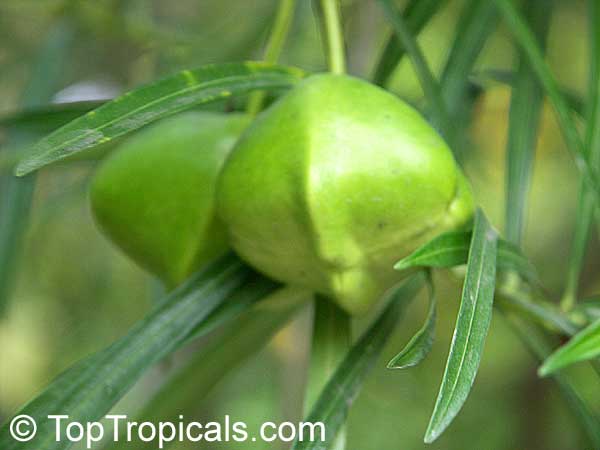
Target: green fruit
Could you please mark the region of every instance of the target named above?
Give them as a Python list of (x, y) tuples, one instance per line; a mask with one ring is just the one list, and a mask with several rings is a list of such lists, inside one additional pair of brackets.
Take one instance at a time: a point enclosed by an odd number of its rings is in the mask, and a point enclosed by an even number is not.
[(217, 201), (220, 215), (228, 228), (232, 246), (240, 255), (257, 269), (278, 280), (311, 288), (332, 298), (350, 313), (363, 313), (389, 288), (398, 281), (399, 274), (393, 270), (393, 264), (423, 243), (441, 232), (462, 226), (470, 220), (474, 207), (470, 188), (446, 144), (416, 111), (391, 94), (363, 81), (347, 76), (326, 74), (314, 76), (301, 83), (261, 115), (246, 131), (225, 164), (218, 184)]
[(246, 115), (192, 112), (162, 121), (140, 132), (122, 144), (99, 168), (92, 183), (90, 196), (93, 214), (101, 229), (138, 264), (161, 278), (171, 287), (177, 285), (202, 264), (226, 250), (228, 245), (224, 227), (216, 218), (214, 200), (216, 179), (225, 159), (241, 132), (249, 124)]

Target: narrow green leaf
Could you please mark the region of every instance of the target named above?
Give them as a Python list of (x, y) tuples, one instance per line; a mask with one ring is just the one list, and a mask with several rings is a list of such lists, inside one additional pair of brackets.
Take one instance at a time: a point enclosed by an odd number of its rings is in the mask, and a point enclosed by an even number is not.
[[(496, 83), (504, 84), (512, 87), (516, 86), (517, 74), (511, 70), (488, 69), (473, 73), (470, 77), (471, 82), (481, 87), (486, 87), (491, 84)], [(580, 116), (583, 116), (585, 107), (583, 98), (579, 94), (570, 91), (564, 87), (560, 87), (560, 92), (573, 112)]]
[[(305, 410), (307, 414), (313, 408), (321, 393), (349, 351), (352, 342), (351, 329), (351, 319), (348, 314), (328, 298), (316, 295), (314, 305), (314, 316), (308, 381), (305, 398)], [(346, 448), (346, 438), (345, 427), (341, 426), (333, 443), (329, 446), (331, 450), (342, 450)]]
[[(0, 171), (12, 172), (14, 168), (24, 157), (32, 144), (45, 135), (54, 131), (58, 128), (83, 115), (87, 112), (102, 105), (103, 101), (87, 101), (53, 105), (29, 108), (0, 118), (0, 127), (6, 127), (12, 136), (11, 129), (18, 136), (26, 136), (26, 139), (20, 139), (15, 142), (11, 142), (1, 148), (0, 155)], [(117, 142), (116, 140), (109, 144), (97, 147), (92, 152), (84, 153), (83, 157), (75, 154), (74, 161), (98, 160)]]
[[(255, 354), (262, 350), (277, 331), (284, 327), (299, 309), (311, 299), (311, 294), (302, 290), (286, 287), (277, 291), (256, 303), (239, 317), (227, 324), (223, 332), (210, 341), (208, 345), (202, 347), (180, 368), (171, 375), (136, 416), (138, 422), (149, 422), (157, 424), (162, 421), (177, 422), (179, 415), (189, 416), (197, 412), (202, 401), (220, 381)], [(156, 450), (156, 441), (143, 442), (139, 441), (129, 442), (123, 437), (116, 443), (110, 445), (110, 450)], [(220, 308), (231, 301), (226, 301)]]
[(0, 116), (0, 127), (14, 127), (30, 129), (38, 133), (47, 133), (65, 124), (102, 105), (105, 101), (83, 101), (79, 102), (75, 102), (45, 105), (26, 108), (22, 110), (10, 113), (5, 113)]
[(452, 131), (452, 125), (441, 93), (439, 84), (434, 77), (427, 64), (419, 46), (411, 33), (405, 20), (397, 11), (391, 0), (378, 0), (382, 7), (387, 18), (392, 25), (398, 39), (407, 51), (429, 104), (436, 123), (445, 137), (450, 139), (453, 134)]
[[(382, 86), (386, 85), (405, 53), (405, 49), (396, 37), (395, 33), (392, 32), (376, 65), (373, 77), (373, 83)], [(441, 7), (442, 7), (447, 0), (411, 0), (402, 13), (406, 20), (408, 29), (413, 36), (417, 36), (424, 27)]]
[(556, 371), (574, 363), (589, 360), (600, 356), (600, 320), (597, 320), (578, 333), (565, 344), (553, 353), (547, 358), (539, 369), (538, 374), (543, 377), (553, 373)]
[(445, 232), (434, 238), (417, 249), (412, 253), (395, 264), (394, 268), (397, 270), (403, 270), (415, 267), (449, 268), (467, 263), (468, 255), (472, 233), (468, 231)]
[(194, 70), (187, 70), (129, 92), (113, 100), (66, 125), (37, 143), (32, 150), (30, 155), (18, 165), (16, 172), (21, 176), (27, 174), (51, 163), (106, 142), (130, 132), (159, 119), (195, 106), (250, 92), (254, 90), (268, 90), (288, 88), (297, 82), (304, 74), (298, 69), (261, 63), (250, 62), (208, 65)]
[[(397, 270), (403, 270), (416, 267), (449, 268), (467, 263), (472, 233), (468, 231), (445, 232), (431, 240), (400, 261), (393, 267)], [(497, 267), (504, 270), (514, 270), (530, 280), (537, 281), (538, 278), (534, 267), (521, 252), (518, 247), (499, 238), (497, 253)]]
[(196, 339), (209, 333), (219, 327), (231, 321), (232, 318), (237, 317), (246, 312), (252, 309), (258, 309), (260, 305), (255, 305), (257, 301), (264, 299), (256, 294), (260, 292), (270, 292), (273, 288), (273, 281), (265, 277), (255, 276), (245, 282), (245, 290), (235, 293), (235, 301), (229, 300), (220, 304), (200, 323), (193, 327), (186, 338), (184, 343)]
[(584, 180), (580, 180), (578, 192), (577, 206), (575, 224), (575, 228), (572, 240), (568, 263), (566, 270), (566, 276), (565, 287), (561, 302), (563, 309), (567, 311), (572, 309), (576, 303), (579, 290), (579, 284), (588, 244), (591, 234), (594, 215), (596, 208), (596, 201), (594, 192), (590, 190), (587, 184)]
[(461, 303), (444, 375), (431, 419), (424, 438), (426, 443), (431, 443), (441, 435), (461, 409), (472, 387), (479, 365), (491, 319), (495, 285), (497, 234), (489, 224), (482, 211), (476, 211), (473, 234), (469, 253), (467, 271), (462, 293)]
[[(543, 97), (543, 92), (525, 56), (521, 55), (511, 98), (506, 163), (506, 198), (505, 223), (507, 240), (520, 246), (523, 229), (526, 207), (532, 171)], [(526, 14), (532, 24), (532, 28), (541, 43), (545, 41), (552, 8), (545, 0), (534, 0), (526, 6)]]
[[(593, 192), (584, 180), (580, 180), (576, 218), (575, 229), (570, 255), (564, 294), (560, 305), (567, 311), (574, 306), (578, 294), (580, 278), (595, 212), (597, 208), (597, 203)], [(586, 141), (587, 156), (593, 169), (600, 172), (600, 127), (597, 123), (600, 119), (600, 4), (596, 1), (588, 1), (589, 6), (590, 66), (588, 96), (587, 126)]]
[[(8, 172), (1, 170), (0, 176), (0, 316), (12, 292), (16, 275), (18, 272), (22, 243), (28, 227), (31, 205), (36, 183), (36, 177), (18, 179)], [(32, 68), (20, 102), (22, 107), (29, 108), (49, 101), (60, 86), (67, 57), (74, 37), (72, 27), (66, 21), (59, 21), (51, 30), (37, 56)], [(35, 137), (32, 131), (12, 126), (6, 128), (8, 133), (8, 145), (12, 155), (16, 149), (31, 143)], [(5, 148), (3, 154), (8, 154)]]
[(588, 4), (589, 36), (589, 51), (590, 59), (588, 87), (588, 92), (587, 131), (586, 136), (590, 154), (594, 155), (596, 164), (600, 164), (600, 131), (598, 125), (598, 119), (600, 116), (600, 4), (596, 1), (590, 1)]
[(471, 110), (477, 96), (470, 88), (469, 76), (487, 40), (496, 28), (498, 15), (493, 5), (487, 0), (467, 0), (462, 6), (460, 18), (455, 28), (456, 32), (446, 63), (440, 78), (441, 93), (449, 116), (450, 127), (445, 132), (445, 137), (449, 142), (458, 161), (462, 161), (467, 150), (470, 146), (466, 129), (471, 120)]
[(48, 386), (45, 391), (24, 407), (18, 414), (27, 414), (37, 421), (37, 436), (27, 443), (21, 443), (11, 438), (8, 423), (0, 429), (0, 447), (4, 450), (65, 450), (73, 444), (66, 439), (56, 443), (54, 423), (46, 418), (52, 414), (66, 414), (73, 420), (81, 423), (97, 420), (105, 415), (142, 375), (149, 368), (182, 345), (194, 330), (224, 301), (237, 302), (240, 296), (252, 295), (259, 299), (274, 291), (278, 285), (265, 279), (260, 290), (251, 290), (250, 286), (262, 277), (256, 274), (232, 255), (226, 255), (199, 272), (183, 285), (168, 296), (144, 319), (136, 324), (129, 333), (105, 349), (84, 359), (65, 371)]
[(543, 53), (532, 31), (514, 5), (512, 0), (494, 0), (509, 27), (523, 51), (523, 54), (527, 56), (531, 69), (536, 75), (538, 79), (555, 110), (560, 128), (577, 166), (596, 195), (596, 201), (600, 196), (600, 182), (597, 171), (593, 168), (586, 154), (583, 141), (580, 135), (570, 109), (555, 80), (553, 75), (545, 61)]
[(493, 4), (487, 0), (468, 0), (462, 8), (461, 16), (456, 27), (456, 34), (441, 77), (441, 82), (443, 97), (446, 105), (451, 114), (461, 113), (460, 107), (463, 103), (465, 93), (469, 83), (469, 77), (476, 60), (488, 38), (495, 30), (498, 16)]
[(320, 295), (315, 295), (313, 325), (308, 384), (306, 394), (306, 410), (312, 408), (322, 390), (344, 358), (350, 347), (352, 341), (351, 336), (351, 319), (349, 315), (332, 301)]
[(426, 320), (422, 327), (410, 340), (401, 352), (396, 355), (386, 366), (390, 369), (402, 369), (414, 366), (420, 363), (429, 353), (433, 344), (435, 332), (436, 314), (437, 308), (433, 282), (430, 275), (428, 278), (429, 296), (429, 308)]
[[(273, 64), (277, 63), (288, 37), (297, 5), (295, 0), (282, 0), (278, 2), (277, 9), (274, 15), (273, 24), (269, 33), (269, 38), (266, 44), (263, 54), (263, 60), (267, 63)], [(251, 94), (248, 100), (246, 108), (246, 112), (253, 117), (262, 110), (263, 103), (265, 99), (265, 91), (258, 91)]]
[[(593, 411), (581, 397), (575, 388), (572, 380), (567, 377), (562, 373), (555, 373), (552, 377), (556, 383), (567, 403), (579, 421), (583, 429), (587, 435), (591, 444), (591, 448), (600, 448), (600, 421)], [(537, 360), (542, 361), (551, 352), (551, 347), (548, 341), (548, 337), (543, 334), (533, 325), (522, 320), (513, 314), (507, 314), (507, 319), (522, 341), (535, 357)]]
[(326, 442), (295, 441), (292, 450), (329, 450), (345, 420), (349, 409), (358, 394), (367, 375), (374, 365), (384, 346), (392, 332), (409, 300), (414, 297), (422, 285), (423, 277), (416, 275), (394, 291), (387, 306), (373, 324), (353, 346), (323, 390), (306, 421), (313, 423), (322, 422), (325, 427), (325, 436)]
[(575, 311), (582, 314), (589, 320), (593, 320), (600, 319), (600, 296), (593, 297), (589, 297), (578, 301), (576, 306)]
[(12, 293), (16, 276), (18, 271), (23, 241), (29, 222), (29, 218), (33, 194), (35, 187), (35, 179), (30, 177), (19, 179), (9, 174), (4, 174), (0, 179), (0, 267), (4, 268), (0, 272), (0, 315), (2, 315)]

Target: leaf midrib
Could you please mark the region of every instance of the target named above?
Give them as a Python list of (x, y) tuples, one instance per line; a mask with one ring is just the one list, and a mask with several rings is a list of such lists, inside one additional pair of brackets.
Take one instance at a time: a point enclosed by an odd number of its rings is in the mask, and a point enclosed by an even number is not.
[[(481, 277), (485, 260), (485, 254), (480, 258), (481, 262), (478, 268), (478, 277), (476, 286), (475, 297), (476, 301), (469, 321), (469, 325), (467, 339), (461, 356), (459, 368), (452, 387), (450, 396), (442, 411), (445, 416), (455, 396), (456, 388), (459, 378), (460, 373), (462, 373), (464, 362), (469, 344), (471, 340), (472, 333), (471, 333), (474, 320), (479, 302), (477, 298), (481, 285)], [(486, 246), (483, 244), (482, 248)]]

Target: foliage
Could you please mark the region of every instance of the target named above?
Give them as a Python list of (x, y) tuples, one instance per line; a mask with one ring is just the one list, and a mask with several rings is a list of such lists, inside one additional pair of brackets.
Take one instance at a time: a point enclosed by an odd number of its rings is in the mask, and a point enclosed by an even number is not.
[[(372, 83), (387, 87), (407, 55), (424, 96), (416, 104), (448, 143), (465, 172), (480, 180), (474, 191), (486, 210), (478, 208), (471, 228), (435, 235), (396, 263), (397, 276), (408, 278), (379, 301), (375, 318), (357, 319), (355, 328), (366, 330), (350, 344), (350, 319), (341, 311), (316, 309), (309, 391), (312, 399), (306, 420), (325, 422), (329, 435), (326, 443), (296, 442), (293, 448), (343, 448), (345, 442), (352, 449), (352, 407), (362, 388), (369, 388), (367, 375), (377, 376), (387, 348), (395, 347), (388, 368), (432, 372), (432, 360), (442, 361), (433, 338), (453, 334), (437, 397), (424, 437), (426, 443), (453, 437), (452, 423), (468, 410), (478, 393), (471, 393), (479, 368), (492, 358), (485, 346), (489, 328), (499, 327), (494, 310), (516, 331), (515, 335), (540, 363), (539, 375), (552, 377), (582, 429), (586, 445), (600, 446), (600, 422), (584, 393), (599, 374), (600, 326), (596, 300), (583, 301), (586, 253), (597, 252), (592, 243), (600, 196), (600, 8), (595, 0), (589, 0), (589, 72), (581, 125), (573, 110), (573, 94), (565, 89), (554, 60), (547, 57), (552, 19), (561, 11), (543, 0), (526, 0), (518, 7), (515, 0), (467, 0), (459, 5), (457, 26), (443, 68), (434, 67), (419, 33), (447, 9), (446, 1), (410, 1), (402, 11), (390, 0), (377, 2), (389, 37), (374, 66)], [(35, 65), (16, 112), (2, 115), (0, 125), (10, 138), (1, 144), (0, 262), (5, 269), (0, 277), (0, 315), (13, 312), (19, 296), (17, 267), (35, 263), (17, 265), (25, 237), (33, 227), (28, 221), (36, 184), (64, 183), (83, 169), (74, 162), (98, 157), (91, 152), (152, 123), (185, 110), (212, 109), (222, 114), (245, 108), (251, 117), (327, 62), (329, 72), (342, 73), (354, 70), (352, 50), (357, 44), (344, 30), (344, 17), (363, 6), (331, 0), (316, 1), (314, 10), (327, 56), (308, 61), (290, 49), (294, 18), (312, 15), (300, 2), (281, 0), (261, 62), (218, 62), (187, 70), (198, 41), (208, 41), (205, 30), (176, 35), (157, 28), (147, 16), (140, 20), (113, 5), (85, 6), (66, 1)], [(121, 337), (109, 336), (103, 346), (69, 367), (19, 412), (38, 418), (60, 411), (73, 419), (96, 420), (108, 412), (152, 369), (189, 351), (183, 370), (160, 379), (163, 387), (145, 412), (160, 404), (170, 416), (176, 410), (171, 398), (183, 401), (195, 388), (202, 397), (241, 360), (260, 349), (299, 309), (297, 299), (262, 321), (255, 319), (279, 285), (230, 254), (210, 262), (158, 302), (148, 314), (133, 324)], [(95, 30), (123, 30), (120, 39), (134, 46), (153, 42), (154, 67), (145, 79), (154, 80), (157, 71), (163, 76), (107, 101), (75, 102), (60, 106), (48, 104), (61, 81), (59, 68), (77, 49), (75, 21)], [(563, 244), (532, 239), (527, 227), (564, 226), (563, 214), (531, 214), (536, 177), (546, 157), (535, 151), (538, 141), (545, 142), (545, 100), (552, 107), (560, 132), (577, 170), (577, 204), (568, 264), (557, 258)], [(504, 211), (494, 210), (493, 181), (478, 163), (488, 157), (474, 145), (469, 125), (477, 128), (480, 102), (495, 89), (494, 78), (506, 84), (511, 96), (507, 112), (508, 138), (504, 152), (507, 168), (501, 190), (506, 197)], [(509, 32), (518, 57), (516, 68), (488, 67), (488, 72), (475, 68), (497, 35), (493, 32), (500, 21)], [(395, 341), (394, 331), (425, 279), (430, 300), (422, 327)], [(8, 422), (0, 430), (0, 448), (55, 450), (69, 448), (69, 442), (54, 442), (50, 421), (43, 424), (31, 444), (19, 444), (9, 436)], [(437, 279), (462, 279), (462, 292), (452, 333), (445, 333), (443, 318), (450, 317), (447, 299), (460, 296)], [(179, 72), (157, 70), (178, 58), (165, 50), (183, 46), (188, 54)], [(547, 266), (566, 278), (560, 304), (554, 301), (557, 288)], [(596, 370), (585, 377), (573, 377), (564, 369), (575, 363)], [(402, 386), (406, 371), (383, 371), (393, 385)], [(240, 47), (233, 58), (219, 51), (223, 59), (248, 60), (253, 52)], [(85, 250), (79, 266), (66, 269), (70, 278), (94, 257)], [(256, 42), (265, 25), (256, 25), (243, 40)], [(548, 247), (554, 252), (547, 262), (530, 249)], [(504, 216), (504, 239), (486, 216), (495, 221)], [(491, 364), (501, 368), (506, 352), (495, 352)], [(36, 207), (54, 209), (45, 195)], [(120, 289), (106, 291), (112, 296), (128, 296)], [(586, 290), (597, 296), (592, 280)], [(194, 387), (195, 379), (204, 380), (205, 386)], [(550, 208), (555, 201), (548, 197), (544, 207)], [(282, 54), (290, 64), (276, 63)], [(82, 231), (77, 225), (70, 229), (72, 235)], [(101, 272), (92, 276), (99, 287)], [(492, 407), (485, 420), (494, 420)], [(378, 436), (369, 436), (375, 449)], [(137, 12), (138, 2), (127, 2)]]

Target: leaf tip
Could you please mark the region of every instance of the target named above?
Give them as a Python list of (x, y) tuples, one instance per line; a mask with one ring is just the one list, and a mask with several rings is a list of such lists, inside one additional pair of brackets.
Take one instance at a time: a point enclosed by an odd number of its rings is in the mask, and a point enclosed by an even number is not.
[(412, 367), (416, 365), (416, 363), (412, 362), (405, 362), (395, 361), (393, 360), (388, 363), (387, 368), (387, 369), (394, 370), (399, 370), (406, 369)]
[(22, 177), (29, 174), (34, 171), (38, 168), (37, 164), (33, 161), (26, 159), (17, 164), (16, 168), (14, 170), (14, 174), (18, 177)]
[(554, 373), (557, 368), (547, 362), (544, 362), (538, 369), (537, 373), (540, 378), (543, 378), (548, 376)]
[(393, 267), (396, 270), (400, 271), (406, 269), (410, 267), (410, 263), (406, 258), (397, 262)]
[(395, 363), (395, 358), (394, 358), (388, 362), (386, 366), (386, 368), (390, 370), (394, 370), (399, 368)]
[(437, 415), (434, 407), (434, 411), (426, 430), (425, 435), (423, 440), (425, 444), (431, 444), (439, 438), (445, 431), (448, 427), (452, 421), (456, 414), (442, 418)]
[(426, 444), (432, 444), (441, 434), (443, 430), (431, 427), (431, 423), (427, 428), (423, 441)]

